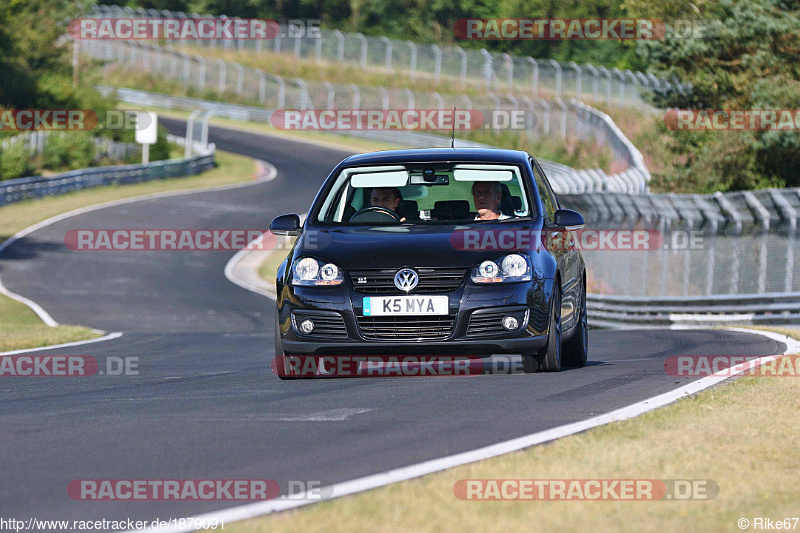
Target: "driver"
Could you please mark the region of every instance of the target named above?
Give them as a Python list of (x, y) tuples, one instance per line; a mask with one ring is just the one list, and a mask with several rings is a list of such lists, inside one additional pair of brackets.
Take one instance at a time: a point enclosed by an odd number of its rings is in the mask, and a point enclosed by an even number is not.
[(477, 213), (475, 220), (504, 220), (511, 217), (501, 212), (499, 206), (501, 202), (502, 194), (502, 189), (500, 183), (496, 181), (477, 181), (473, 183), (472, 190), (474, 203)]
[[(397, 213), (400, 200), (402, 200), (402, 195), (398, 188), (392, 187), (380, 187), (372, 189), (370, 197), (370, 205), (373, 207), (383, 207)], [(401, 217), (398, 222), (405, 222), (407, 218)]]
[(402, 196), (398, 188), (391, 187), (381, 187), (372, 189), (370, 197), (370, 205), (374, 207), (383, 207), (391, 210), (396, 213)]

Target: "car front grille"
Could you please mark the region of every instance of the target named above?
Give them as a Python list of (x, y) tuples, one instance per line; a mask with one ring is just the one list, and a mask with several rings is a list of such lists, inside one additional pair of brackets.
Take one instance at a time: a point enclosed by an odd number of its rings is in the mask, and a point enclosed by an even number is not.
[(395, 317), (367, 317), (361, 316), (357, 317), (358, 325), (363, 337), (368, 340), (394, 341), (435, 340), (443, 340), (451, 335), (455, 321), (455, 316), (417, 316)]
[[(466, 336), (470, 337), (491, 336), (513, 333), (520, 331), (525, 327), (526, 308), (522, 307), (506, 308), (478, 310), (471, 314)], [(502, 325), (502, 319), (506, 316), (514, 316), (518, 321), (519, 325), (517, 330), (511, 332), (504, 329)]]
[[(347, 330), (342, 315), (334, 312), (326, 311), (293, 311), (293, 321), (295, 325), (295, 331), (298, 335), (306, 337), (321, 338), (344, 339), (348, 338)], [(305, 334), (299, 331), (298, 326), (304, 319), (311, 319), (314, 323), (314, 330), (309, 334)]]
[[(419, 274), (419, 284), (408, 294), (426, 294), (448, 292), (455, 290), (461, 285), (466, 273), (466, 268), (413, 268)], [(349, 273), (352, 285), (356, 291), (367, 294), (407, 294), (395, 286), (394, 277), (398, 269), (370, 270), (353, 271)]]

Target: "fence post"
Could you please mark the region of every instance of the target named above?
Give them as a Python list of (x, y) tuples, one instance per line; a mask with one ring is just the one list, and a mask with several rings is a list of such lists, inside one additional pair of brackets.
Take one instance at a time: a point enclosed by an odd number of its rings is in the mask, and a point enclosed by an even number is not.
[(409, 89), (405, 89), (405, 91), (408, 101), (408, 109), (413, 110), (415, 109), (415, 96), (413, 92)]
[(275, 78), (279, 85), (278, 98), (278, 109), (285, 109), (285, 83), (282, 77), (276, 75)]
[(244, 82), (243, 67), (238, 63), (233, 63), (234, 68), (237, 72), (237, 85), (236, 90), (237, 94), (242, 95), (244, 91), (243, 90), (243, 80)]
[(198, 81), (199, 89), (204, 91), (206, 80), (206, 75), (207, 67), (205, 59), (201, 56), (195, 56), (195, 58), (198, 62), (200, 66), (199, 70)]
[(545, 119), (544, 123), (543, 132), (545, 136), (549, 135), (550, 131), (550, 115), (551, 107), (547, 101), (543, 99), (539, 99), (538, 102), (544, 109), (544, 115)]
[(367, 55), (368, 45), (366, 37), (361, 33), (355, 33), (356, 37), (360, 40), (361, 44), (360, 57), (360, 67), (365, 70), (367, 66)]
[(441, 95), (437, 92), (434, 92), (432, 95), (437, 102), (437, 106), (440, 111), (444, 108), (444, 100)]
[(361, 97), (360, 90), (355, 84), (350, 84), (350, 88), (353, 94), (352, 98), (353, 106), (352, 104), (353, 109), (358, 110), (360, 109), (360, 101)]
[(326, 103), (327, 105), (327, 109), (335, 109), (335, 90), (332, 84), (326, 81), (322, 83), (326, 89), (327, 93), (327, 99)]
[(431, 45), (431, 49), (433, 50), (435, 58), (434, 71), (434, 78), (436, 82), (440, 82), (441, 70), (441, 66), (442, 54), (440, 48), (434, 44), (435, 45)]
[(260, 69), (258, 69), (259, 82), (259, 86), (258, 90), (259, 94), (259, 101), (262, 105), (266, 104), (266, 76), (264, 72)]
[(610, 105), (611, 97), (611, 73), (604, 67), (602, 66), (597, 69), (606, 79), (606, 103)]
[(467, 66), (467, 57), (466, 52), (459, 46), (457, 46), (453, 49), (461, 56), (460, 73), (460, 80), (463, 85), (466, 82)]
[(508, 93), (509, 95), (513, 94), (513, 60), (508, 53), (503, 53), (502, 56), (506, 64), (507, 72), (507, 77)]
[(410, 72), (410, 76), (412, 80), (416, 78), (417, 60), (417, 46), (411, 41), (407, 39), (406, 43), (409, 48), (410, 52), (409, 68)]
[(562, 97), (562, 67), (558, 62), (553, 59), (548, 61), (551, 66), (556, 70), (556, 100), (560, 100)]
[(492, 89), (492, 83), (494, 76), (493, 60), (491, 54), (485, 49), (481, 49), (481, 54), (483, 55), (484, 59), (483, 75), (486, 83), (486, 87), (487, 91)]
[(389, 109), (389, 94), (387, 90), (383, 87), (379, 87), (379, 90), (381, 94), (382, 105), (382, 109), (385, 111)]
[(217, 59), (215, 62), (219, 68), (217, 91), (218, 93), (222, 93), (225, 91), (226, 83), (226, 76), (227, 66), (226, 62), (221, 59)]
[(385, 45), (385, 67), (387, 71), (392, 72), (392, 42), (386, 36), (382, 36), (380, 39)]
[(582, 89), (582, 71), (581, 67), (577, 65), (574, 61), (569, 62), (570, 67), (575, 70), (576, 74), (576, 100), (581, 101)]
[(337, 30), (333, 30), (332, 34), (337, 38), (337, 62), (344, 62), (344, 37), (341, 31)]
[(538, 62), (532, 57), (528, 57), (528, 60), (531, 65), (532, 69), (532, 96), (534, 99), (538, 98), (538, 89), (539, 73)]

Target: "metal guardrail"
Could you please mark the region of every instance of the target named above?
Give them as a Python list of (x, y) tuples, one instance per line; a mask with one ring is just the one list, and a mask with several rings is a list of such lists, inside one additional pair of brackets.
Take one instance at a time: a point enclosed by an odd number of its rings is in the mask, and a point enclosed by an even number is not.
[[(62, 194), (90, 188), (119, 184), (129, 184), (167, 178), (194, 175), (214, 167), (215, 163), (215, 148), (212, 143), (204, 151), (198, 142), (195, 147), (199, 155), (188, 158), (151, 162), (145, 165), (139, 164), (87, 168), (66, 172), (50, 177), (35, 176), (10, 180), (0, 181), (0, 206), (29, 199)], [(182, 138), (171, 137), (172, 142), (180, 141)]]
[(614, 296), (587, 295), (587, 301), (590, 324), (596, 327), (624, 328), (671, 327), (701, 327), (719, 325), (744, 324), (800, 324), (800, 292), (793, 293), (773, 293), (754, 295), (716, 295), (712, 297), (637, 298)]

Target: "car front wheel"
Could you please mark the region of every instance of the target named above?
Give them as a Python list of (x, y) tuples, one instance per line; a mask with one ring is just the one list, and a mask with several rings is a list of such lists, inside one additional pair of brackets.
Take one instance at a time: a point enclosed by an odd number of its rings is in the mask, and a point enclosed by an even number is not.
[(560, 283), (556, 279), (551, 305), (550, 322), (547, 345), (538, 353), (538, 370), (541, 372), (557, 372), (561, 370), (562, 362), (561, 344), (562, 340), (561, 307), (561, 292)]

